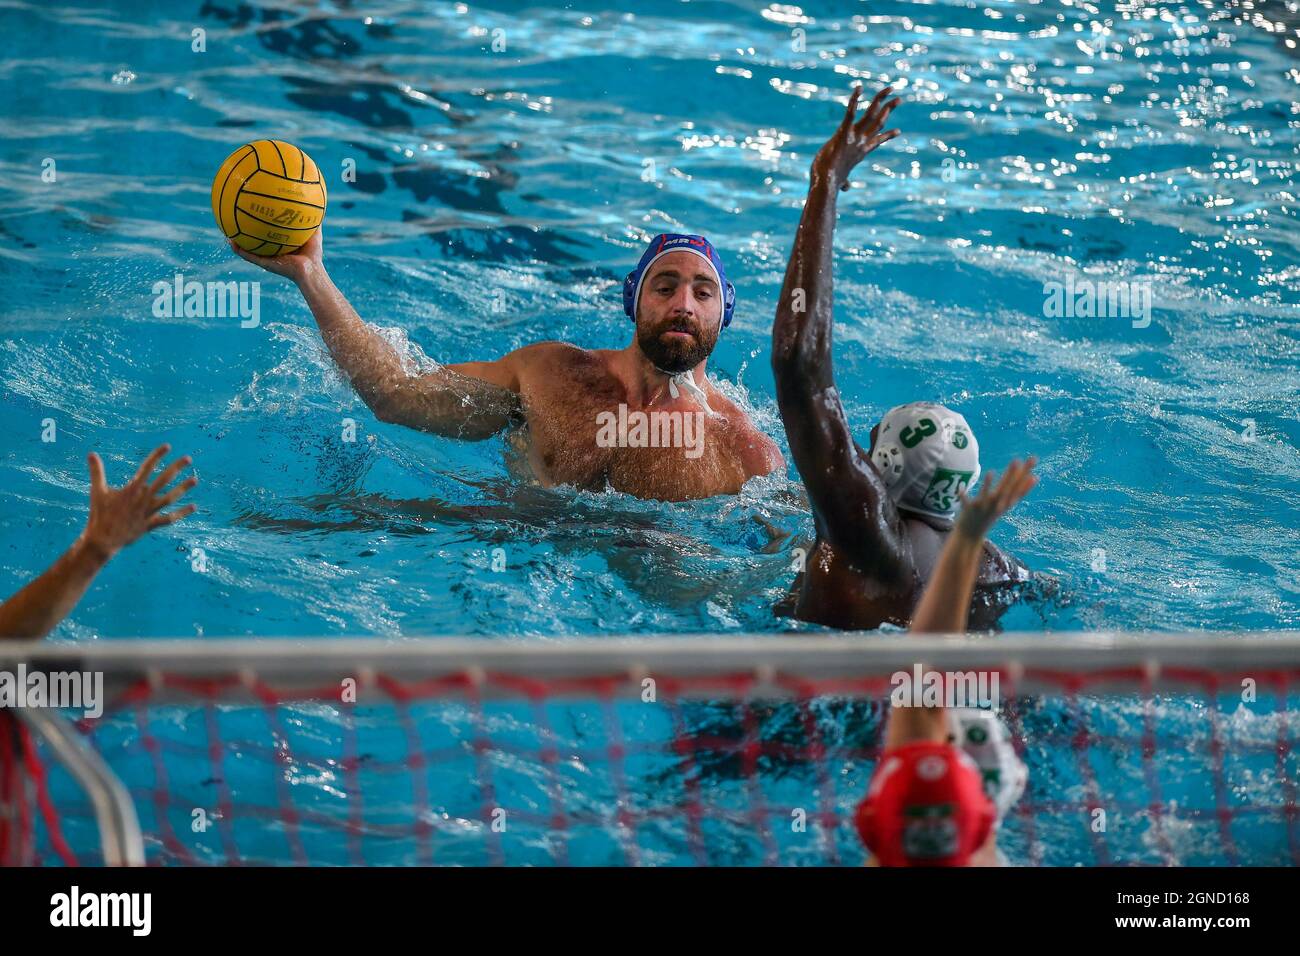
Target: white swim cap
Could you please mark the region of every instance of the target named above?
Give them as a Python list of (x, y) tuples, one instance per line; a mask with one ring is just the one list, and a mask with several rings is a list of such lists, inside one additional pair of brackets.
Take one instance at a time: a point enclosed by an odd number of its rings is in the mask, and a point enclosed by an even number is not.
[(979, 769), (986, 794), (995, 806), (999, 823), (1023, 793), (1027, 782), (1028, 770), (1016, 753), (1008, 730), (994, 711), (977, 708), (954, 708), (950, 710), (952, 729), (956, 744), (973, 760)]
[(871, 458), (884, 481), (891, 497), (899, 509), (951, 521), (960, 503), (958, 493), (976, 483), (981, 473), (977, 440), (963, 416), (937, 403), (919, 402), (895, 407), (884, 416), (879, 425)]

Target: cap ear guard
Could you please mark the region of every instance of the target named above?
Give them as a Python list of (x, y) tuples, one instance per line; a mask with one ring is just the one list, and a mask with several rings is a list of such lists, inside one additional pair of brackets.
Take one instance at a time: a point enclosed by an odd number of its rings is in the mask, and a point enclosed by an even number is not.
[(905, 471), (904, 456), (901, 448), (891, 441), (887, 446), (877, 441), (871, 459), (887, 488), (893, 488), (902, 478)]
[(638, 274), (638, 270), (634, 269), (627, 274), (623, 284), (623, 309), (629, 319), (635, 320), (635, 312)]
[(725, 285), (723, 303), (723, 316), (721, 328), (724, 329), (728, 327), (731, 322), (733, 316), (736, 298), (734, 285), (728, 280), (724, 280)]

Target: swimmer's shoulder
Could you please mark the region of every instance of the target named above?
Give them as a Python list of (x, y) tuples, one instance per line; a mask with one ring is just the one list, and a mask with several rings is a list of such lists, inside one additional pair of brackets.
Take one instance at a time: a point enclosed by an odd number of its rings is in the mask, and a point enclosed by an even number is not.
[[(925, 521), (907, 516), (904, 520), (917, 573), (922, 581), (928, 580), (935, 568), (950, 531), (940, 531)], [(977, 584), (983, 586), (1020, 582), (1028, 579), (1030, 575), (1028, 568), (1018, 559), (1004, 552), (991, 542), (985, 541)]]
[(1031, 573), (1027, 566), (1018, 558), (1002, 550), (988, 540), (984, 542), (984, 554), (983, 571), (995, 580), (1017, 582), (1027, 580), (1031, 577)]
[(533, 366), (540, 364), (561, 363), (577, 360), (590, 353), (585, 350), (566, 342), (555, 340), (548, 340), (525, 345), (510, 352), (507, 358), (523, 367)]
[(538, 374), (571, 376), (581, 374), (587, 377), (594, 375), (609, 374), (610, 360), (608, 356), (614, 354), (608, 350), (589, 350), (561, 341), (543, 341), (524, 346), (511, 352), (507, 357), (520, 377), (534, 376)]
[(727, 425), (748, 436), (762, 438), (770, 442), (770, 438), (754, 424), (748, 412), (725, 394), (709, 378), (707, 391), (709, 406), (714, 412), (720, 414)]
[(742, 466), (749, 476), (764, 475), (786, 468), (786, 464), (778, 445), (772, 438), (756, 426), (746, 411), (710, 383), (708, 399), (711, 408), (720, 415), (733, 436), (732, 442)]

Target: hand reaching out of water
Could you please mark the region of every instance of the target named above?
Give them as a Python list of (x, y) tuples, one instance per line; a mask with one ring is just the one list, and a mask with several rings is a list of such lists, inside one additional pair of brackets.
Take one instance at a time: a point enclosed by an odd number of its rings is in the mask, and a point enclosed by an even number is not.
[(314, 270), (321, 267), (323, 250), (322, 227), (316, 231), (306, 243), (294, 252), (272, 257), (254, 255), (235, 244), (232, 239), (229, 244), (232, 250), (243, 259), (275, 274), (300, 282)]
[(163, 490), (192, 462), (188, 455), (173, 462), (151, 481), (152, 473), (171, 448), (167, 444), (155, 449), (140, 466), (131, 481), (119, 488), (108, 487), (102, 461), (94, 451), (88, 457), (91, 478), (89, 519), (82, 536), (88, 545), (106, 559), (153, 529), (174, 523), (195, 512), (197, 506), (189, 504), (169, 512), (162, 511), (177, 501), (198, 482), (192, 475), (168, 491)]
[(842, 189), (848, 189), (848, 175), (870, 152), (899, 134), (899, 129), (880, 130), (900, 101), (898, 97), (883, 103), (888, 95), (893, 92), (892, 87), (885, 87), (875, 95), (860, 120), (853, 121), (862, 90), (861, 86), (855, 87), (850, 97), (844, 117), (836, 132), (819, 151), (813, 161), (813, 174), (830, 175), (834, 183)]
[[(963, 506), (954, 528), (940, 555), (938, 562), (913, 615), (910, 630), (916, 633), (958, 633), (966, 631), (973, 592), (984, 552), (984, 538), (995, 522), (1024, 497), (1038, 481), (1032, 472), (1037, 460), (1032, 456), (1025, 461), (1013, 461), (999, 480), (990, 472), (978, 495), (973, 499), (961, 493)], [(898, 734), (924, 733), (927, 726), (913, 722), (889, 732)]]
[(998, 519), (1018, 503), (1037, 484), (1037, 478), (1031, 473), (1038, 460), (1031, 455), (1026, 461), (1017, 460), (1012, 462), (1002, 476), (1000, 481), (995, 481), (995, 473), (989, 472), (977, 496), (973, 499), (961, 492), (962, 509), (955, 526), (955, 531), (970, 541), (981, 542)]
[(0, 638), (39, 638), (50, 632), (71, 612), (99, 572), (116, 553), (151, 530), (180, 520), (196, 511), (192, 504), (168, 512), (163, 510), (176, 502), (198, 481), (192, 476), (168, 490), (164, 490), (192, 460), (187, 455), (172, 463), (154, 479), (152, 473), (171, 448), (164, 444), (145, 459), (130, 482), (119, 488), (108, 487), (101, 458), (93, 452), (87, 457), (91, 478), (89, 519), (79, 538), (48, 569), (0, 605)]

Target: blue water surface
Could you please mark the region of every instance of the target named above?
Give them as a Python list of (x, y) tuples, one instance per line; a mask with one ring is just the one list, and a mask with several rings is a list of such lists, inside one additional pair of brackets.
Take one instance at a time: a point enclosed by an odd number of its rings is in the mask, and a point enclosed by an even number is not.
[[(242, 142), (272, 136), (305, 148), (329, 178), (325, 263), (359, 312), (420, 363), (492, 358), (538, 339), (615, 349), (630, 341), (618, 286), (648, 236), (663, 230), (706, 232), (724, 253), (740, 302), (709, 371), (786, 450), (768, 359), (772, 317), (814, 153), (838, 123), (850, 85), (893, 83), (905, 101), (893, 116), (903, 135), (870, 157), (840, 201), (836, 264), (836, 375), (860, 442), (885, 409), (908, 400), (939, 400), (961, 411), (977, 432), (986, 469), (1037, 453), (1042, 483), (994, 532), (995, 542), (1061, 583), (1055, 596), (1024, 600), (1003, 619), (1014, 629), (1278, 629), (1300, 624), (1297, 379), (1296, 20), (1281, 3), (646, 3), (550, 6), (534, 3), (12, 2), (0, 6), (0, 272), (5, 288), (0, 358), (4, 440), (0, 453), (0, 594), (18, 589), (74, 539), (86, 516), (86, 452), (98, 450), (119, 483), (159, 441), (196, 457), (198, 514), (135, 545), (112, 562), (56, 638), (469, 635), (519, 637), (786, 630), (770, 609), (793, 581), (794, 548), (812, 532), (793, 474), (752, 481), (740, 495), (681, 505), (521, 484), (505, 470), (502, 438), (463, 444), (378, 422), (332, 367), (308, 310), (292, 286), (233, 257), (212, 222), (208, 186), (219, 163)], [(155, 316), (153, 286), (178, 274), (197, 281), (261, 280), (261, 321)], [(1088, 280), (1150, 289), (1151, 319), (1049, 316), (1044, 284)], [(791, 533), (774, 546), (756, 516)]]

